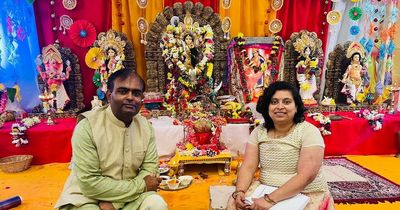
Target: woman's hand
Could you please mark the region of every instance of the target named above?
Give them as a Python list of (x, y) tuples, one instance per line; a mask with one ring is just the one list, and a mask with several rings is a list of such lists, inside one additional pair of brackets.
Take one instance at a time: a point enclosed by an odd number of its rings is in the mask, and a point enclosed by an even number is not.
[(250, 207), (250, 209), (259, 210), (267, 210), (271, 208), (274, 205), (268, 202), (262, 197), (260, 198), (253, 198), (253, 203)]
[(245, 203), (245, 194), (242, 192), (238, 192), (236, 196), (235, 202), (235, 206), (238, 208), (243, 209), (247, 209), (251, 206), (250, 205)]

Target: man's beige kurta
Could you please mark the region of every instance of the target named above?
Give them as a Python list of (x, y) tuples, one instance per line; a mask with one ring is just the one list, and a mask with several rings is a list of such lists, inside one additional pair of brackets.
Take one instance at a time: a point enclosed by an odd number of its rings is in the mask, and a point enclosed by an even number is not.
[(127, 203), (135, 203), (134, 207), (139, 207), (145, 197), (154, 192), (149, 192), (143, 193), (146, 185), (143, 178), (147, 175), (158, 173), (158, 156), (155, 143), (154, 130), (150, 123), (140, 115), (136, 115), (129, 127), (125, 127), (124, 123), (116, 118), (112, 112), (110, 107), (106, 106), (99, 109), (83, 113), (84, 119), (77, 124), (72, 137), (73, 161), (74, 165), (65, 185), (61, 196), (56, 204), (56, 208), (68, 204), (72, 204), (78, 207), (84, 204), (91, 203), (98, 203), (98, 201), (108, 201), (112, 202), (116, 209), (121, 208)]

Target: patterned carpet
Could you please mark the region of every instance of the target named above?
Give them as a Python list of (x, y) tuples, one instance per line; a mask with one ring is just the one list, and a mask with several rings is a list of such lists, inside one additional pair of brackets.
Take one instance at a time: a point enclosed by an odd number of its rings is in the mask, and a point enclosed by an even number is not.
[[(400, 201), (400, 186), (389, 180), (375, 173), (344, 157), (337, 157), (333, 158), (328, 158), (324, 160), (324, 166), (340, 166), (346, 169), (348, 169), (349, 173), (338, 173), (343, 179), (339, 181), (333, 181), (328, 179), (328, 184), (335, 203), (375, 203), (388, 201), (391, 202)], [(350, 177), (352, 173), (355, 177)]]

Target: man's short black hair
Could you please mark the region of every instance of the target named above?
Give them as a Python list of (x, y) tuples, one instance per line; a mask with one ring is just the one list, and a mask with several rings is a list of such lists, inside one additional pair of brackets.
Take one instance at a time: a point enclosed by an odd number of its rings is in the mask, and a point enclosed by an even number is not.
[(272, 98), (275, 93), (279, 90), (286, 90), (290, 92), (292, 94), (297, 110), (294, 116), (293, 122), (295, 123), (299, 123), (304, 121), (304, 116), (305, 108), (300, 95), (297, 89), (289, 83), (285, 81), (277, 81), (267, 86), (269, 87), (264, 90), (263, 96), (259, 97), (256, 108), (257, 111), (262, 114), (263, 117), (265, 122), (264, 125), (267, 129), (270, 129), (275, 127), (271, 117), (269, 115), (269, 106)]
[(142, 90), (144, 93), (145, 89), (145, 83), (141, 76), (135, 71), (124, 68), (122, 69), (117, 71), (111, 74), (107, 81), (107, 88), (111, 93), (113, 90), (114, 86), (114, 82), (116, 78), (120, 78), (124, 80), (130, 76), (134, 76), (134, 77), (138, 78), (142, 86)]

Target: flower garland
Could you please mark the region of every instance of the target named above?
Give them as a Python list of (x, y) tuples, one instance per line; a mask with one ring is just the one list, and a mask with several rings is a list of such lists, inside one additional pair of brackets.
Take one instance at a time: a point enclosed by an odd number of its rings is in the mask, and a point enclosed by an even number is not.
[[(196, 85), (201, 84), (200, 81), (205, 79), (210, 80), (212, 75), (212, 64), (214, 49), (213, 32), (210, 25), (206, 25), (200, 28), (197, 23), (186, 27), (184, 32), (181, 25), (178, 26), (168, 25), (162, 37), (162, 42), (159, 44), (162, 51), (162, 55), (169, 70), (175, 80), (172, 82), (178, 82), (191, 91), (195, 89)], [(193, 68), (191, 65), (190, 48), (197, 47), (203, 57)], [(187, 36), (191, 36), (193, 41), (196, 39), (198, 43), (197, 46), (188, 46), (182, 39)], [(176, 87), (170, 84), (169, 89)], [(204, 74), (204, 69), (207, 69), (205, 75)]]
[(361, 117), (367, 120), (368, 120), (368, 122), (374, 131), (380, 130), (382, 127), (383, 122), (384, 114), (378, 112), (373, 110), (374, 111), (371, 111), (367, 109), (360, 109), (362, 110), (357, 110), (353, 112), (357, 115), (355, 116)]
[(320, 124), (319, 131), (320, 129), (321, 134), (325, 136), (326, 135), (331, 135), (331, 121), (329, 117), (322, 115), (324, 114), (318, 113), (310, 113), (306, 116), (311, 117), (314, 119), (314, 120), (319, 122)]
[[(228, 47), (228, 51), (234, 50), (233, 51), (233, 53), (228, 53), (228, 66), (231, 66), (231, 70), (230, 68), (228, 72), (227, 78), (231, 78), (235, 80), (236, 81), (229, 81), (229, 86), (231, 86), (235, 91), (232, 92), (241, 92), (246, 96), (250, 94), (250, 91), (246, 88), (244, 87), (247, 87), (247, 83), (244, 68), (244, 62), (243, 60), (246, 56), (246, 51), (244, 47), (245, 43), (244, 34), (240, 32), (239, 32), (237, 36), (232, 41)], [(232, 72), (236, 72), (236, 70), (239, 74), (239, 78), (235, 78), (230, 75), (231, 74), (235, 76), (236, 75)], [(241, 100), (239, 99), (239, 101), (244, 103), (244, 102), (248, 100)], [(243, 97), (239, 97), (237, 98), (242, 98)], [(230, 56), (233, 55), (232, 57)]]
[(39, 117), (33, 117), (31, 118), (25, 118), (20, 121), (22, 122), (14, 123), (12, 125), (10, 134), (12, 135), (12, 144), (15, 144), (16, 147), (19, 147), (24, 144), (28, 144), (29, 142), (26, 136), (26, 130), (36, 124), (40, 123), (40, 121)]

